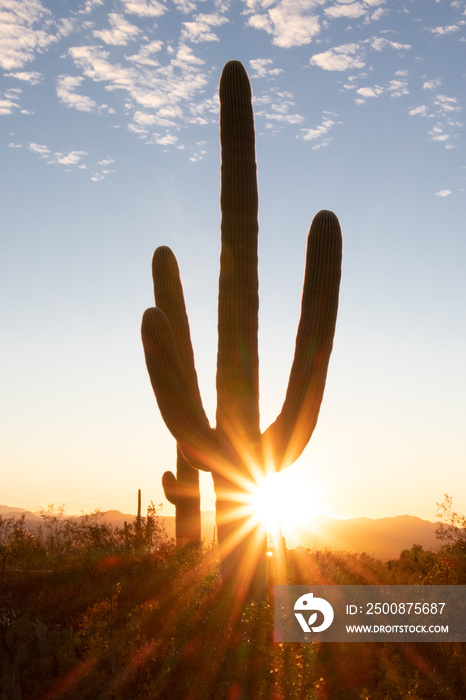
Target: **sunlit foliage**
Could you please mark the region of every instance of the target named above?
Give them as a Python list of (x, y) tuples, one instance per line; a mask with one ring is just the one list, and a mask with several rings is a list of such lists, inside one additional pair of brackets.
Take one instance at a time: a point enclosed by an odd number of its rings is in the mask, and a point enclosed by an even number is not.
[(297, 549), (268, 557), (268, 585), (265, 605), (235, 603), (222, 587), (216, 548), (174, 546), (164, 533), (157, 509), (152, 506), (146, 517), (121, 529), (112, 528), (96, 513), (68, 523), (60, 509), (44, 511), (38, 530), (30, 533), (24, 520), (0, 519), (0, 553), (2, 565), (0, 584), (0, 673), (2, 698), (44, 699), (191, 700), (262, 700), (364, 700), (431, 700), (463, 697), (466, 680), (464, 644), (274, 644), (273, 639), (273, 582), (299, 584), (466, 583), (466, 559), (446, 552), (427, 552), (417, 545), (401, 553), (400, 558), (387, 563), (365, 554)]

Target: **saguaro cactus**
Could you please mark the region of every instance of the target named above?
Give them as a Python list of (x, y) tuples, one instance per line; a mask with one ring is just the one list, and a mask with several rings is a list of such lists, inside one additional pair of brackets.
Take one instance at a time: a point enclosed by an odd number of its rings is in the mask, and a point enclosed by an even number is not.
[(199, 544), (201, 539), (201, 522), (199, 476), (198, 470), (190, 466), (177, 446), (177, 472), (176, 476), (170, 471), (165, 472), (162, 477), (162, 483), (165, 495), (168, 501), (176, 507), (176, 517), (175, 522), (177, 542), (186, 542), (193, 545)]
[[(272, 466), (277, 471), (295, 462), (308, 442), (316, 424), (323, 394), (336, 321), (341, 270), (341, 234), (338, 220), (332, 212), (322, 210), (313, 219), (308, 237), (303, 294), (293, 362), (284, 404), (277, 420), (261, 435), (259, 420), (259, 405), (257, 217), (258, 209), (254, 127), (250, 84), (244, 67), (236, 60), (225, 65), (220, 82), (220, 128), (222, 155), (221, 186), (221, 248), (218, 311), (217, 398), (216, 428), (212, 430), (203, 408), (197, 381), (192, 348), (178, 268), (173, 254), (166, 247), (155, 251), (153, 268), (156, 306), (143, 315), (142, 334), (147, 367), (158, 404), (166, 424), (176, 439), (180, 452), (191, 467), (212, 472), (217, 499), (217, 526), (223, 580), (236, 584), (237, 593), (259, 595), (264, 588), (266, 540), (265, 533), (251, 522), (241, 505), (246, 502), (253, 483)], [(159, 266), (159, 258), (166, 261)]]

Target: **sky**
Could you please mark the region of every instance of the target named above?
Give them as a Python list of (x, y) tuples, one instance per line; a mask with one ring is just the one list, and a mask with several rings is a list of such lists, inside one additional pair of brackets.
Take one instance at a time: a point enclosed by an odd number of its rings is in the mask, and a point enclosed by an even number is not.
[[(175, 469), (175, 443), (160, 417), (145, 366), (139, 328), (143, 310), (153, 305), (150, 265), (154, 247), (169, 244), (177, 257), (181, 271), (201, 391), (208, 416), (214, 425), (220, 223), (220, 155), (218, 125), (218, 82), (223, 65), (230, 59), (240, 59), (250, 75), (255, 115), (259, 189), (260, 361), (261, 419), (264, 430), (281, 410), (291, 365), (301, 297), (306, 239), (311, 219), (319, 209), (332, 209), (340, 219), (344, 239), (343, 270), (337, 329), (319, 421), (309, 445), (282, 483), (281, 496), (308, 516), (324, 512), (335, 517), (415, 515), (435, 521), (435, 504), (449, 492), (458, 511), (466, 514), (466, 315), (465, 144), (466, 0), (119, 0), (4, 0), (0, 5), (0, 355), (0, 503), (35, 510), (64, 503), (68, 512), (116, 509), (134, 514), (140, 487), (144, 509), (151, 500), (173, 515), (161, 488), (162, 472)], [(210, 476), (202, 474), (202, 509), (215, 508)]]

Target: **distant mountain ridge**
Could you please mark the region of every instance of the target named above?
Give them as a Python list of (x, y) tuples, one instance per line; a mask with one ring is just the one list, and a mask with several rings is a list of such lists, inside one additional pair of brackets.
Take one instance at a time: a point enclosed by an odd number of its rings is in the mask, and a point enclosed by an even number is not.
[(300, 545), (314, 549), (323, 549), (327, 548), (357, 552), (364, 552), (385, 560), (397, 558), (402, 550), (411, 548), (413, 544), (420, 545), (425, 549), (438, 549), (440, 543), (435, 533), (440, 523), (424, 520), (416, 516), (405, 515), (374, 519), (361, 517), (344, 520), (335, 519), (325, 516), (314, 518), (308, 526), (299, 528), (287, 538), (289, 546), (296, 546)]
[[(324, 516), (313, 518), (308, 525), (298, 528), (291, 534), (284, 533), (288, 549), (300, 546), (318, 550), (329, 549), (340, 551), (364, 552), (384, 560), (397, 558), (402, 550), (411, 548), (413, 544), (420, 545), (425, 549), (438, 549), (439, 541), (434, 534), (440, 523), (424, 520), (416, 516), (402, 515), (375, 519), (360, 517), (343, 520)], [(19, 518), (24, 513), (26, 521), (31, 526), (41, 521), (41, 512), (32, 512), (19, 507), (4, 506), (0, 505), (0, 513), (4, 518), (11, 517)], [(117, 510), (102, 511), (102, 518), (116, 527), (122, 528), (125, 521), (129, 523), (135, 519), (135, 514), (124, 514)], [(207, 543), (211, 543), (214, 537), (215, 511), (202, 511), (202, 535)], [(175, 537), (175, 516), (161, 516), (168, 536)], [(64, 517), (79, 518), (83, 516), (76, 515)]]

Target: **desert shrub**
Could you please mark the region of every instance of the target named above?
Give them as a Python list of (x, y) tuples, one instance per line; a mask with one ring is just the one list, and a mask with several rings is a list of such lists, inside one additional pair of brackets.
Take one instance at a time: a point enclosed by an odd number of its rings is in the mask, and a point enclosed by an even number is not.
[(368, 555), (343, 552), (316, 552), (302, 548), (284, 552), (280, 566), (276, 557), (269, 560), (267, 603), (261, 607), (252, 602), (244, 606), (221, 584), (216, 548), (174, 546), (162, 532), (155, 507), (148, 517), (119, 531), (109, 529), (97, 513), (65, 527), (58, 511), (47, 512), (40, 535), (30, 536), (21, 524), (0, 523), (0, 539), (4, 564), (0, 590), (1, 691), (4, 698), (79, 700), (167, 700), (251, 700), (335, 700), (388, 699), (437, 700), (463, 696), (466, 681), (464, 645), (442, 644), (277, 644), (273, 642), (273, 583), (318, 584), (438, 583), (460, 581), (461, 568), (451, 569), (456, 555), (446, 552), (427, 552), (416, 545), (389, 564)]

